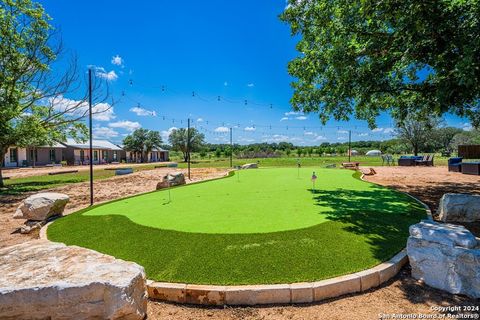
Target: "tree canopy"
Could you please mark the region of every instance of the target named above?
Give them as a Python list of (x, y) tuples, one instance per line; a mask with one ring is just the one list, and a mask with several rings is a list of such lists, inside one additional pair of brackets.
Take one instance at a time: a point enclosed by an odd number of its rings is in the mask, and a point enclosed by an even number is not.
[(388, 111), (397, 119), (403, 120), (411, 113), (420, 118), (433, 114), (439, 116), (447, 112), (468, 117), (476, 128), (480, 123), (480, 21), (478, 17), (480, 10), (480, 1), (394, 0), (377, 1), (355, 0), (292, 0), (280, 18), (289, 24), (293, 35), (301, 37), (296, 47), (300, 55), (289, 63), (288, 71), (295, 79), (292, 85), (294, 92), (291, 102), (294, 109), (306, 112), (317, 112), (324, 123), (332, 117), (338, 120), (347, 120), (353, 115), (359, 119), (367, 120), (371, 127), (375, 126), (375, 119), (382, 111)]
[[(180, 128), (172, 130), (169, 136), (169, 142), (171, 145), (173, 150), (182, 152), (185, 163), (187, 160), (188, 162), (189, 152), (201, 151), (200, 150), (205, 143), (205, 138), (204, 134), (200, 133), (196, 128), (192, 128), (188, 131), (184, 128)], [(187, 146), (189, 146), (189, 151), (187, 147)]]
[(141, 161), (144, 162), (146, 155), (153, 150), (161, 148), (163, 142), (159, 132), (142, 128), (136, 129), (133, 133), (124, 138), (123, 142), (125, 150), (135, 152), (141, 155)]
[[(6, 0), (0, 2), (0, 158), (3, 159), (9, 146), (50, 145), (57, 141), (64, 141), (68, 135), (78, 140), (82, 140), (87, 132), (83, 119), (88, 111), (85, 98), (74, 100), (65, 99), (65, 95), (74, 91), (78, 93), (80, 87), (75, 58), (64, 68), (65, 72), (61, 73), (54, 72), (53, 64), (62, 53), (62, 43), (54, 29), (50, 24), (51, 19), (39, 3), (28, 0)], [(0, 187), (3, 187), (3, 182), (0, 169)], [(95, 82), (93, 91), (98, 88), (99, 83)], [(84, 89), (85, 97), (88, 91)]]

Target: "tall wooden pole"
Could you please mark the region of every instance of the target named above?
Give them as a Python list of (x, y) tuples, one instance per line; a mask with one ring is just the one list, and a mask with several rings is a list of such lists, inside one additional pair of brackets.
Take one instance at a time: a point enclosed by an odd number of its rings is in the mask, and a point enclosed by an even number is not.
[(88, 72), (89, 80), (89, 85), (88, 83), (89, 89), (89, 143), (89, 156), (90, 178), (90, 205), (92, 206), (94, 203), (94, 199), (93, 178), (93, 151), (92, 130), (92, 71), (90, 68)]
[(187, 152), (188, 170), (188, 176), (189, 180), (191, 179), (190, 166), (190, 120), (188, 117), (187, 124)]

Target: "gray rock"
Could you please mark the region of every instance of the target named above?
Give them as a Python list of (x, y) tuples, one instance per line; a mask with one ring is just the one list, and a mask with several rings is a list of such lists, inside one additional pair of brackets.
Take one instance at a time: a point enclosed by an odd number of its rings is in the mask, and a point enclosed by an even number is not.
[(180, 172), (181, 173), (170, 173), (166, 175), (162, 178), (162, 181), (157, 184), (156, 188), (157, 190), (174, 186), (187, 184), (186, 183), (184, 174)]
[(478, 195), (462, 194), (448, 193), (443, 195), (441, 199), (439, 204), (439, 208), (437, 212), (440, 220), (444, 222), (473, 222), (480, 221), (480, 196)]
[(466, 248), (474, 248), (477, 244), (477, 240), (473, 234), (463, 226), (451, 224), (442, 224), (432, 221), (425, 220), (417, 224), (410, 226), (409, 230), (412, 237), (441, 244), (452, 247), (459, 246)]
[(134, 263), (127, 262), (90, 250), (74, 246), (69, 246), (44, 240), (37, 240), (10, 247), (0, 249), (0, 264), (2, 268), (0, 275), (0, 319), (143, 319), (146, 313), (146, 284), (144, 268)]
[(69, 196), (61, 193), (46, 192), (44, 193), (39, 193), (31, 196), (24, 200), (17, 209), (13, 217), (17, 219), (23, 219), (40, 221), (47, 220), (50, 216), (61, 215), (63, 212), (65, 207), (69, 200)]
[(250, 164), (245, 164), (241, 166), (241, 169), (249, 169), (258, 168), (258, 164), (256, 163), (248, 163)]
[(480, 250), (473, 235), (463, 227), (459, 226), (424, 221), (410, 227), (410, 236), (407, 243), (407, 252), (412, 269), (412, 276), (417, 279), (423, 280), (427, 285), (455, 294), (464, 294), (474, 298), (480, 298)]

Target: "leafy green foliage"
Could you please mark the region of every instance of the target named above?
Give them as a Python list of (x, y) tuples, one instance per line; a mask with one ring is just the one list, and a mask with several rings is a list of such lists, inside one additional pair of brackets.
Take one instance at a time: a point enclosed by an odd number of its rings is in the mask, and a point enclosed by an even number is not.
[(280, 18), (291, 26), (292, 34), (301, 36), (297, 46), (300, 55), (289, 63), (288, 71), (296, 79), (292, 84), (294, 92), (291, 102), (295, 110), (307, 112), (318, 112), (323, 123), (332, 117), (338, 120), (348, 120), (353, 113), (357, 118), (367, 120), (371, 126), (375, 126), (375, 118), (383, 111), (390, 111), (396, 119), (405, 120), (410, 113), (422, 118), (432, 114), (439, 116), (447, 112), (469, 117), (475, 127), (480, 124), (480, 21), (478, 17), (480, 10), (480, 0), (454, 1), (416, 0), (399, 1), (395, 0), (377, 1), (355, 0), (291, 0), (289, 5)]
[[(196, 128), (192, 128), (188, 131), (184, 128), (178, 128), (180, 129), (175, 129), (170, 133), (169, 140), (173, 150), (182, 152), (185, 163), (187, 161), (189, 156), (188, 152), (192, 152), (199, 151), (205, 143), (205, 138), (204, 134), (200, 133)], [(187, 147), (191, 148), (189, 151)]]
[[(85, 108), (81, 102), (69, 106), (68, 110), (59, 110), (48, 104), (56, 97), (62, 96), (76, 79), (74, 70), (56, 78), (51, 69), (51, 65), (56, 59), (61, 50), (61, 46), (55, 43), (53, 28), (49, 23), (50, 18), (39, 3), (28, 0), (6, 0), (0, 2), (0, 155), (1, 160), (9, 146), (44, 145), (50, 145), (56, 140), (65, 140), (67, 135), (80, 139), (86, 134), (86, 126), (78, 120), (82, 118), (83, 113), (72, 115), (76, 111)], [(0, 168), (0, 187), (4, 186)]]
[(159, 132), (142, 128), (135, 130), (132, 134), (128, 135), (123, 141), (124, 146), (125, 150), (132, 151), (137, 153), (141, 155), (142, 161), (143, 163), (146, 155), (154, 149), (160, 148), (163, 142)]

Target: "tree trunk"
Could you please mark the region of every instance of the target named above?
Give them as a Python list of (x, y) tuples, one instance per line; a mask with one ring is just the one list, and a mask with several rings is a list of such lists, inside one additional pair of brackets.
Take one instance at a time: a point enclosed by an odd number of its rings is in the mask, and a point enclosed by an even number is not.
[(186, 152), (182, 152), (183, 154), (184, 162), (187, 162), (188, 160), (188, 154)]
[(418, 156), (418, 148), (419, 150), (418, 145), (414, 145), (413, 148), (414, 146), (414, 155), (417, 156)]
[(3, 179), (2, 170), (4, 158), (6, 153), (3, 148), (0, 148), (0, 188), (4, 188), (4, 183)]

